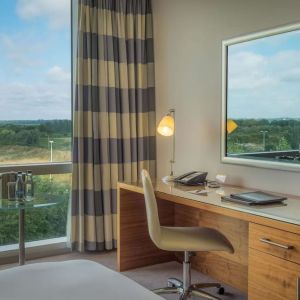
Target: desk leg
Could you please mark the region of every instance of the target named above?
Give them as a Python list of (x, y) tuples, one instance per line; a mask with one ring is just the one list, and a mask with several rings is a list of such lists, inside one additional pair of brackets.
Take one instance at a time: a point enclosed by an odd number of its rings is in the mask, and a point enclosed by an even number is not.
[(25, 209), (21, 208), (19, 211), (19, 265), (24, 265), (25, 263)]

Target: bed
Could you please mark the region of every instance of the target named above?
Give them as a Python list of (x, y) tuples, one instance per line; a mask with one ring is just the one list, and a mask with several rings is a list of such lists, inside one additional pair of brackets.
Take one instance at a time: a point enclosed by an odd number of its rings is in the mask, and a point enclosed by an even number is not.
[(39, 263), (22, 266), (0, 271), (0, 299), (3, 300), (92, 300), (153, 300), (162, 300), (163, 298), (153, 293), (132, 280), (117, 272), (111, 270), (97, 263), (86, 260), (71, 260), (73, 261), (55, 262)]

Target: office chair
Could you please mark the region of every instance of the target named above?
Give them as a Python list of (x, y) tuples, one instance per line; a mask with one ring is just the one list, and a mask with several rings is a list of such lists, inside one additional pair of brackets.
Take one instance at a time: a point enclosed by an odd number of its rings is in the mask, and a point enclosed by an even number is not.
[(230, 242), (219, 232), (213, 229), (197, 227), (166, 227), (160, 225), (156, 199), (151, 181), (150, 175), (146, 170), (142, 170), (141, 174), (145, 200), (148, 228), (149, 234), (152, 240), (157, 247), (163, 250), (170, 251), (180, 251), (184, 252), (183, 271), (183, 282), (175, 278), (169, 278), (167, 287), (156, 289), (152, 291), (157, 294), (180, 294), (180, 300), (185, 300), (190, 298), (190, 296), (196, 296), (203, 297), (207, 299), (220, 300), (220, 298), (214, 296), (202, 290), (204, 288), (215, 287), (219, 289), (219, 294), (224, 294), (224, 288), (218, 283), (207, 283), (191, 284), (191, 267), (190, 258), (193, 254), (194, 251), (225, 251), (233, 253), (233, 248)]

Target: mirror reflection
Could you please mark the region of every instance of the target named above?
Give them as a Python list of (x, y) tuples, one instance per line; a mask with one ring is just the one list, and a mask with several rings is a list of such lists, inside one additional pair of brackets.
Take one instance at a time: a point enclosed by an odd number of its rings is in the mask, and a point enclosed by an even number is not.
[(225, 156), (235, 158), (282, 162), (300, 165), (300, 29), (269, 35), (227, 45), (227, 74), (226, 132)]

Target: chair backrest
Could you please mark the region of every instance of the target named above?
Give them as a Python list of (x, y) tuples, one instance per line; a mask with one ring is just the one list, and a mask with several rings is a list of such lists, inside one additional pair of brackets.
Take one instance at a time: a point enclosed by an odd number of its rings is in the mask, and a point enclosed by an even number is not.
[(151, 179), (149, 174), (146, 170), (142, 170), (141, 175), (144, 192), (145, 201), (147, 218), (148, 228), (149, 234), (153, 242), (159, 247), (160, 242), (161, 238), (161, 232), (159, 219), (158, 212), (157, 203), (152, 184)]

